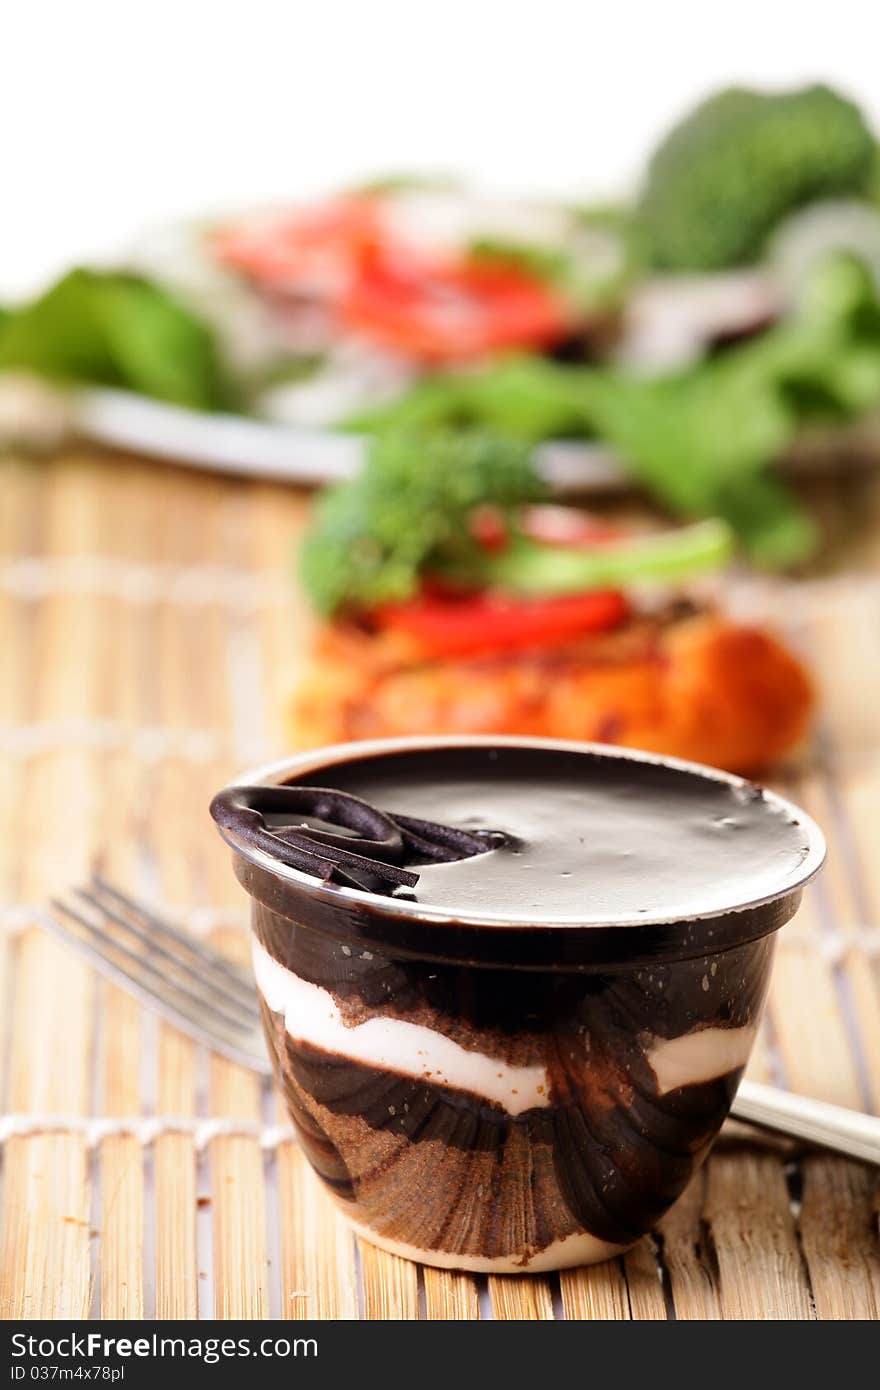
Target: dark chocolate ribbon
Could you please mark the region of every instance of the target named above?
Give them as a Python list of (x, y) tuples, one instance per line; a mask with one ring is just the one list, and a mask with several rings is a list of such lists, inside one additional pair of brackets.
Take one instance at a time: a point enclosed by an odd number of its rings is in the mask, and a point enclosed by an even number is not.
[[(414, 887), (420, 875), (402, 865), (407, 855), (438, 862), (449, 862), (487, 852), (503, 841), (503, 834), (493, 831), (472, 831), (381, 810), (357, 797), (334, 789), (299, 786), (235, 786), (217, 794), (209, 807), (215, 822), (238, 839), (288, 865), (326, 881), (362, 888), (377, 880), (386, 885)], [(266, 816), (281, 816), (290, 821), (306, 814), (354, 833), (346, 835), (302, 824), (268, 825)]]

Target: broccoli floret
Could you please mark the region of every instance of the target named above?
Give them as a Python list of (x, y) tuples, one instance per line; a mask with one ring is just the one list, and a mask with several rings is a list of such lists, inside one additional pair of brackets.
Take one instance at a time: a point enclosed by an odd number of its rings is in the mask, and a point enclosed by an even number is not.
[(702, 103), (667, 135), (651, 159), (637, 211), (646, 257), (655, 268), (670, 270), (713, 270), (748, 263), (757, 257), (769, 232), (784, 214), (814, 199), (846, 195), (868, 195), (875, 168), (875, 143), (859, 108), (826, 86), (818, 85), (774, 95), (736, 87), (722, 91)]
[(314, 521), (301, 550), (301, 574), (307, 591), (320, 612), (331, 612), (346, 605), (370, 606), (406, 599), (416, 591), (424, 565), (433, 560), (471, 557), (478, 547), (467, 524), (472, 513), (489, 500), (503, 514), (524, 503), (540, 500), (545, 491), (524, 445), (480, 432), (437, 431), (426, 434), (406, 429), (382, 434), (372, 443), (365, 467), (356, 478), (326, 493), (316, 506)]
[[(521, 597), (574, 592), (647, 578), (672, 578), (724, 562), (730, 553), (731, 533), (722, 522), (706, 522), (657, 537), (637, 538), (593, 549), (541, 543), (524, 534), (516, 522), (522, 506), (543, 499), (546, 488), (532, 466), (528, 446), (513, 440), (469, 431), (433, 432), (421, 435), (409, 431), (383, 434), (374, 441), (365, 468), (358, 477), (326, 494), (319, 504), (300, 553), (302, 580), (316, 608), (327, 614), (346, 608), (368, 608), (409, 599), (418, 592), (426, 574), (466, 589), (496, 588)], [(497, 548), (480, 542), (473, 526), (474, 516), (487, 507), (503, 521), (507, 541)]]

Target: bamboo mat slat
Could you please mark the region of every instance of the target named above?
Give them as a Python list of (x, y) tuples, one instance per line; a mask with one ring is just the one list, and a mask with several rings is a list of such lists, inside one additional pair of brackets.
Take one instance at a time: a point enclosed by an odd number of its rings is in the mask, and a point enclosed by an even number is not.
[(418, 1266), (360, 1240), (358, 1241), (363, 1288), (363, 1316), (369, 1320), (413, 1320), (419, 1317)]
[(652, 1235), (643, 1239), (622, 1258), (627, 1284), (631, 1316), (633, 1320), (665, 1320), (668, 1314), (656, 1242)]
[(524, 1280), (517, 1277), (489, 1276), (488, 1284), (493, 1314), (496, 1319), (539, 1320), (552, 1320), (554, 1315), (551, 1283), (548, 1279), (537, 1276)]
[(630, 1312), (626, 1278), (621, 1261), (615, 1260), (584, 1270), (569, 1270), (560, 1272), (560, 1285), (561, 1303), (565, 1318), (573, 1320), (629, 1320)]
[(306, 1160), (296, 1143), (286, 1142), (278, 1150), (278, 1179), (281, 1225), (281, 1315), (288, 1318), (351, 1319), (358, 1317), (358, 1288), (355, 1238), (329, 1198), (317, 1188)]
[(711, 1252), (703, 1219), (706, 1196), (706, 1174), (704, 1170), (697, 1174), (680, 1200), (660, 1223), (659, 1232), (662, 1242), (662, 1256), (669, 1284), (670, 1294), (678, 1317), (696, 1320), (717, 1320), (720, 1316), (718, 1293), (711, 1263)]
[(469, 1275), (435, 1269), (425, 1268), (423, 1272), (426, 1318), (438, 1320), (476, 1320), (480, 1316), (479, 1293), (477, 1280)]
[[(285, 703), (312, 623), (291, 581), (294, 546), (308, 510), (302, 496), (268, 484), (246, 485), (81, 451), (47, 465), (0, 460), (0, 897), (9, 928), (0, 934), (0, 1087), (7, 1116), (68, 1116), (61, 1132), (12, 1134), (0, 1145), (0, 1315), (34, 1316), (599, 1320), (877, 1318), (880, 1314), (877, 1173), (857, 1164), (796, 1150), (731, 1125), (685, 1195), (652, 1234), (619, 1261), (555, 1276), (487, 1279), (419, 1268), (356, 1240), (287, 1134), (278, 1098), (248, 1073), (206, 1054), (59, 949), (34, 923), (41, 902), (83, 876), (97, 853), (108, 872), (237, 955), (247, 953), (246, 904), (205, 814), (212, 790), (242, 766), (285, 753)], [(779, 590), (772, 601), (818, 672), (824, 715), (814, 748), (785, 785), (824, 825), (832, 852), (827, 872), (779, 943), (766, 1023), (749, 1074), (846, 1104), (880, 1107), (880, 722), (870, 692), (880, 687), (880, 525), (864, 525), (858, 541), (862, 573)], [(135, 1133), (112, 1133), (93, 1143), (83, 1126), (91, 1116), (217, 1119), (246, 1130), (201, 1142), (195, 1133), (163, 1130), (146, 1146)], [(842, 539), (844, 522), (827, 496), (823, 505)]]
[(718, 1293), (721, 1316), (726, 1319), (808, 1319), (813, 1316), (808, 1279), (798, 1245), (796, 1227), (782, 1165), (778, 1159), (748, 1152), (715, 1153), (708, 1164), (706, 1195), (703, 1214), (718, 1262)]

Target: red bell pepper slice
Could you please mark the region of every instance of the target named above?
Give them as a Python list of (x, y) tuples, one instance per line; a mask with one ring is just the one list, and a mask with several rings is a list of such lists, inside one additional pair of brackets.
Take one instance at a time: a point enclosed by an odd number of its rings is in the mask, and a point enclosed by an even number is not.
[(365, 195), (343, 196), (316, 207), (254, 217), (216, 230), (210, 238), (214, 253), (223, 264), (272, 291), (318, 293), (333, 301), (344, 292), (358, 273), (363, 260), (373, 254), (386, 237), (381, 210), (375, 200)]
[(429, 363), (448, 363), (478, 358), (489, 353), (518, 348), (543, 349), (564, 338), (572, 322), (569, 308), (550, 285), (517, 268), (466, 260), (444, 263), (420, 262), (415, 257), (380, 254), (363, 258), (361, 269), (339, 303), (340, 319), (347, 327), (391, 351)]
[(384, 606), (370, 613), (379, 630), (411, 638), (426, 656), (441, 657), (468, 656), (551, 647), (570, 638), (612, 629), (624, 622), (630, 610), (624, 593), (616, 590), (597, 590), (581, 594), (541, 599), (518, 600), (494, 593), (482, 593), (458, 597), (425, 595), (404, 603)]

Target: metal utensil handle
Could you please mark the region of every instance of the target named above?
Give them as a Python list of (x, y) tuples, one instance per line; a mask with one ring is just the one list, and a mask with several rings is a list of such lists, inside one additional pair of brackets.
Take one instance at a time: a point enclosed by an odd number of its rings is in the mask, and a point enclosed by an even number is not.
[(730, 1112), (736, 1119), (763, 1127), (880, 1166), (880, 1118), (757, 1083), (743, 1081)]

